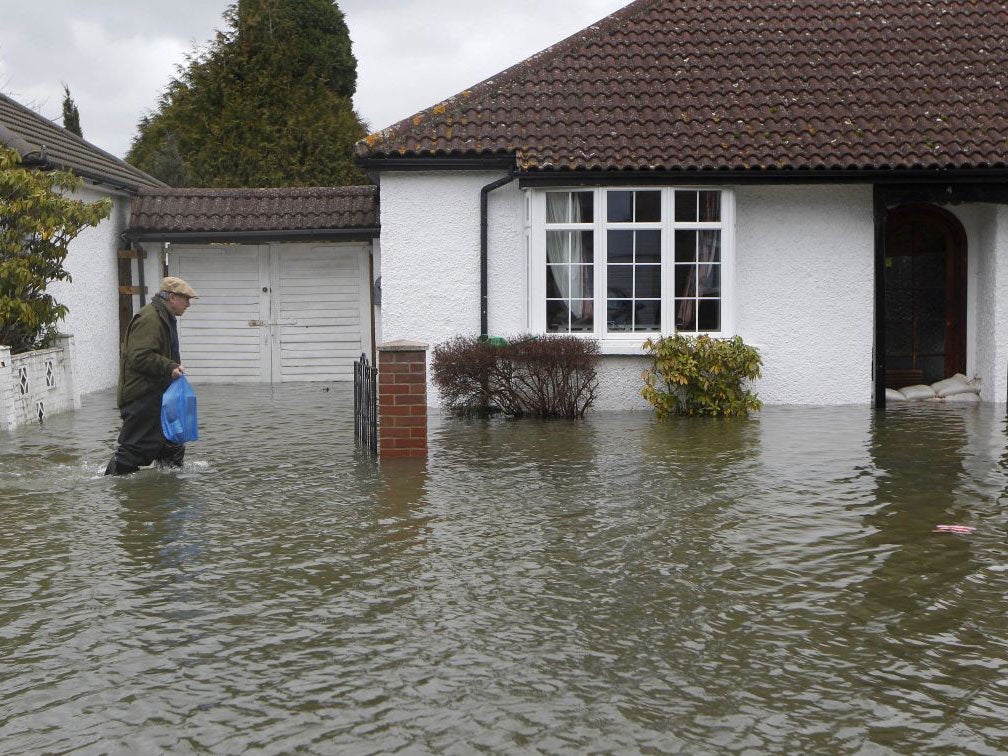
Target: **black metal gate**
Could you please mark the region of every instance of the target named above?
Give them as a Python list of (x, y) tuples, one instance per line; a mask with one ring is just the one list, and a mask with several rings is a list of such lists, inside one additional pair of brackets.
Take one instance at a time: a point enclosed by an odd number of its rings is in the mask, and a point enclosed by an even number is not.
[(360, 359), (354, 362), (354, 419), (355, 439), (357, 444), (368, 448), (372, 454), (377, 454), (378, 444), (377, 413), (377, 377), (378, 371), (376, 367), (371, 366), (366, 355), (362, 353)]

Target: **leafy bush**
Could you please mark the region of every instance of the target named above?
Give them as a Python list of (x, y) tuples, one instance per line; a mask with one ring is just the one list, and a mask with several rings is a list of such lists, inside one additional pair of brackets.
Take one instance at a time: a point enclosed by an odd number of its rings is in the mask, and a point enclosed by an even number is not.
[(474, 337), (458, 336), (434, 348), (432, 359), (432, 377), (448, 408), (456, 413), (487, 412), (496, 409), (514, 417), (561, 418), (581, 418), (596, 398), (599, 349), (596, 341), (569, 336), (523, 335), (508, 343), (500, 340), (482, 341)]
[(66, 196), (81, 186), (81, 181), (68, 172), (46, 172), (23, 169), (16, 152), (0, 148), (0, 344), (8, 345), (15, 354), (43, 346), (55, 333), (57, 324), (67, 313), (67, 307), (57, 302), (45, 289), (51, 281), (70, 280), (70, 274), (63, 266), (69, 244), (85, 227), (96, 226), (111, 213), (112, 201), (105, 199), (91, 204)]
[(737, 336), (731, 339), (714, 339), (705, 335), (691, 337), (678, 335), (646, 340), (644, 347), (654, 357), (654, 366), (642, 374), (646, 384), (641, 395), (653, 405), (660, 418), (672, 413), (687, 416), (746, 416), (749, 412), (761, 409), (763, 404), (745, 384), (761, 376), (761, 359), (756, 349), (747, 345)]

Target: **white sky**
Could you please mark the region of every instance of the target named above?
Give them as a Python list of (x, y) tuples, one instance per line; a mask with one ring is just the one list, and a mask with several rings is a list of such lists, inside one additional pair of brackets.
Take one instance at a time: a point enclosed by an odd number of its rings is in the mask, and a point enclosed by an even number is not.
[[(0, 91), (61, 124), (64, 81), (79, 108), (84, 139), (122, 158), (128, 150), (140, 117), (151, 110), (189, 52), (208, 41), (221, 25), (226, 0), (0, 0)], [(627, 0), (342, 0), (338, 2), (346, 17), (358, 63), (358, 84), (354, 106), (373, 130), (383, 128), (459, 92), (587, 26), (626, 4)]]

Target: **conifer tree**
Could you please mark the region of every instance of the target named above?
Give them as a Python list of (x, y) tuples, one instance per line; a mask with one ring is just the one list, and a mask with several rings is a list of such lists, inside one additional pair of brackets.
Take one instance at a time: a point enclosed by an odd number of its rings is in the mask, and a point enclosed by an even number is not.
[(352, 162), (353, 144), (365, 134), (365, 127), (353, 109), (351, 99), (356, 87), (356, 63), (343, 13), (332, 0), (237, 0), (224, 13), (225, 26), (205, 50), (193, 52), (161, 97), (156, 111), (142, 118), (126, 160), (172, 185), (235, 187), (338, 185), (362, 183), (366, 180)]
[(80, 124), (80, 115), (77, 107), (71, 95), (67, 84), (63, 83), (65, 95), (62, 104), (62, 118), (64, 128), (78, 136), (83, 136)]

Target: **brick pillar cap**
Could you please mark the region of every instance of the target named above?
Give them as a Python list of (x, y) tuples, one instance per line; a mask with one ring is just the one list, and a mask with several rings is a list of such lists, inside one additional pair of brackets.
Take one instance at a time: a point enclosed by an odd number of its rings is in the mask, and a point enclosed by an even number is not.
[(429, 345), (425, 342), (409, 340), (396, 340), (384, 342), (377, 347), (381, 351), (397, 352), (400, 351), (426, 351)]

